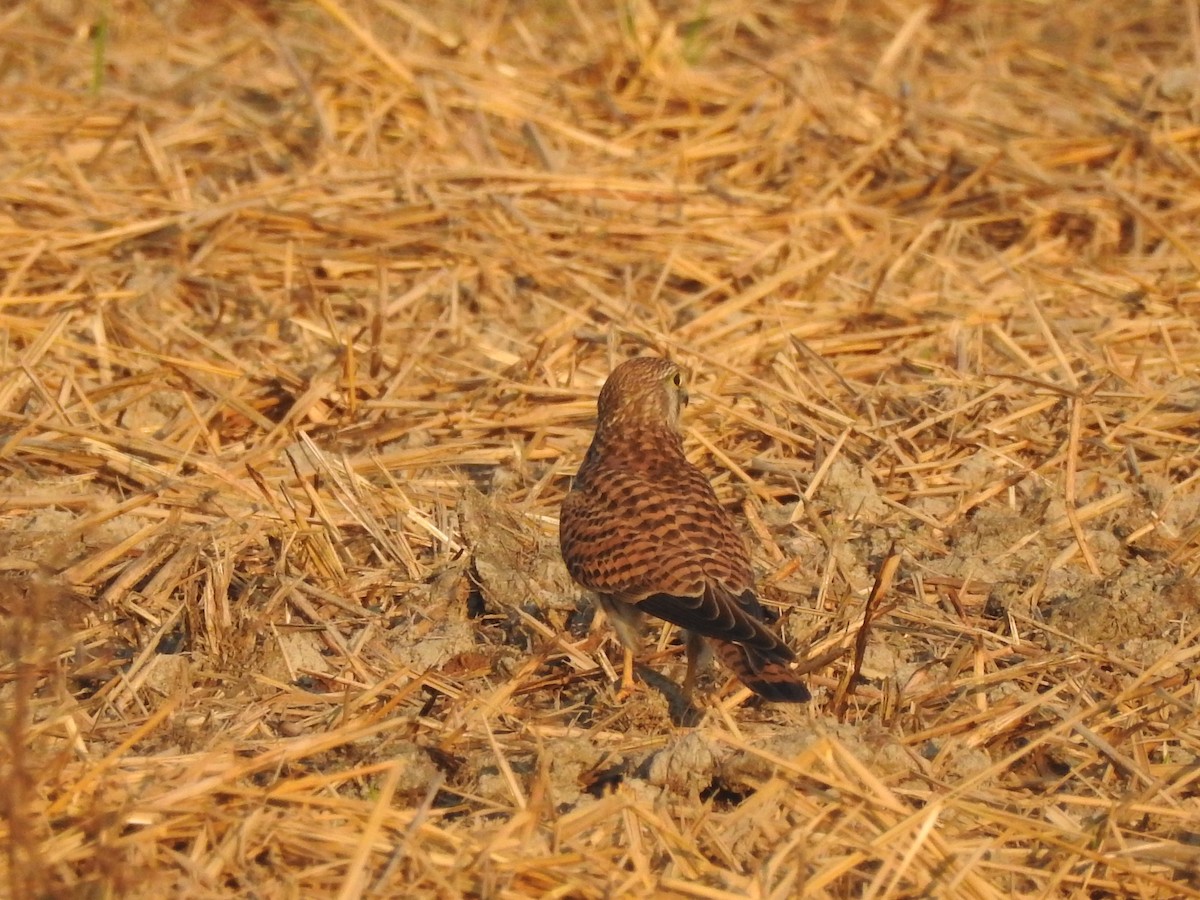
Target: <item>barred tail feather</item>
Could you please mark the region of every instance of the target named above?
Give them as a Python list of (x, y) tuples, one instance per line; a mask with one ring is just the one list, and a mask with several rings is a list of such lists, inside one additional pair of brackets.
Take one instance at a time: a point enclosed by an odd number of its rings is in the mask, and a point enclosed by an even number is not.
[(770, 659), (768, 655), (754, 648), (723, 641), (712, 641), (715, 651), (725, 665), (734, 672), (743, 683), (758, 695), (773, 702), (804, 702), (811, 699), (811, 694), (798, 675), (785, 664)]

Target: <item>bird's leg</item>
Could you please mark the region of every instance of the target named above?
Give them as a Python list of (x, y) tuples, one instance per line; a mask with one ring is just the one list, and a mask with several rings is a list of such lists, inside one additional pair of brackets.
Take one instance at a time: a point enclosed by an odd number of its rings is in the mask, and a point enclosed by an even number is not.
[(623, 702), (636, 692), (636, 686), (634, 682), (634, 655), (633, 650), (623, 645), (623, 664), (621, 680), (616, 696), (617, 702)]
[(711, 649), (702, 635), (696, 632), (688, 630), (687, 635), (686, 646), (687, 668), (683, 685), (683, 697), (687, 702), (691, 703), (699, 671), (711, 661)]
[(638, 627), (641, 619), (641, 613), (636, 607), (605, 594), (596, 594), (597, 599), (617, 634), (623, 649), (623, 663), (621, 679), (617, 694), (617, 701), (624, 701), (637, 690), (634, 681), (634, 650), (640, 647), (640, 632)]

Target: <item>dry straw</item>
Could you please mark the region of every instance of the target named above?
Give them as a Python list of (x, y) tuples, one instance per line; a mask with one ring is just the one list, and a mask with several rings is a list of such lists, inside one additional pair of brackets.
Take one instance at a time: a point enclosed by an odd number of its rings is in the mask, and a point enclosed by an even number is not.
[[(949, 897), (1200, 897), (1200, 465), (1200, 18), (1195, 1), (1112, 4), (707, 2), (166, 2), (33, 0), (0, 12), (0, 544), (0, 891), (12, 896)], [(647, 636), (647, 689), (616, 704), (609, 629), (590, 622), (555, 553), (557, 506), (588, 441), (595, 392), (613, 362), (641, 351), (669, 353), (696, 371), (686, 446), (747, 524), (765, 598), (805, 660), (816, 699), (805, 709), (759, 706), (720, 680), (690, 717), (652, 672), (682, 673), (673, 635)]]

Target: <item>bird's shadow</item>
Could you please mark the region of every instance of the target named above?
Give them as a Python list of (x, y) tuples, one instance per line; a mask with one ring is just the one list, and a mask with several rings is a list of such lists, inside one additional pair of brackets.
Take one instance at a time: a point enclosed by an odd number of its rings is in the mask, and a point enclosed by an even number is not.
[(697, 727), (703, 719), (703, 712), (695, 707), (685, 695), (681, 687), (656, 670), (641, 665), (635, 665), (635, 672), (646, 685), (662, 694), (668, 703), (668, 714), (672, 723), (678, 727)]

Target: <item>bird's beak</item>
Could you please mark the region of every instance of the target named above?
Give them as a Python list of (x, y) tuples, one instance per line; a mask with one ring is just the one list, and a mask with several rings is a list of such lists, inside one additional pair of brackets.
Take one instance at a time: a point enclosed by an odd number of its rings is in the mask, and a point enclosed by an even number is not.
[(680, 390), (680, 398), (681, 406), (686, 407), (689, 402), (689, 393), (685, 390)]

